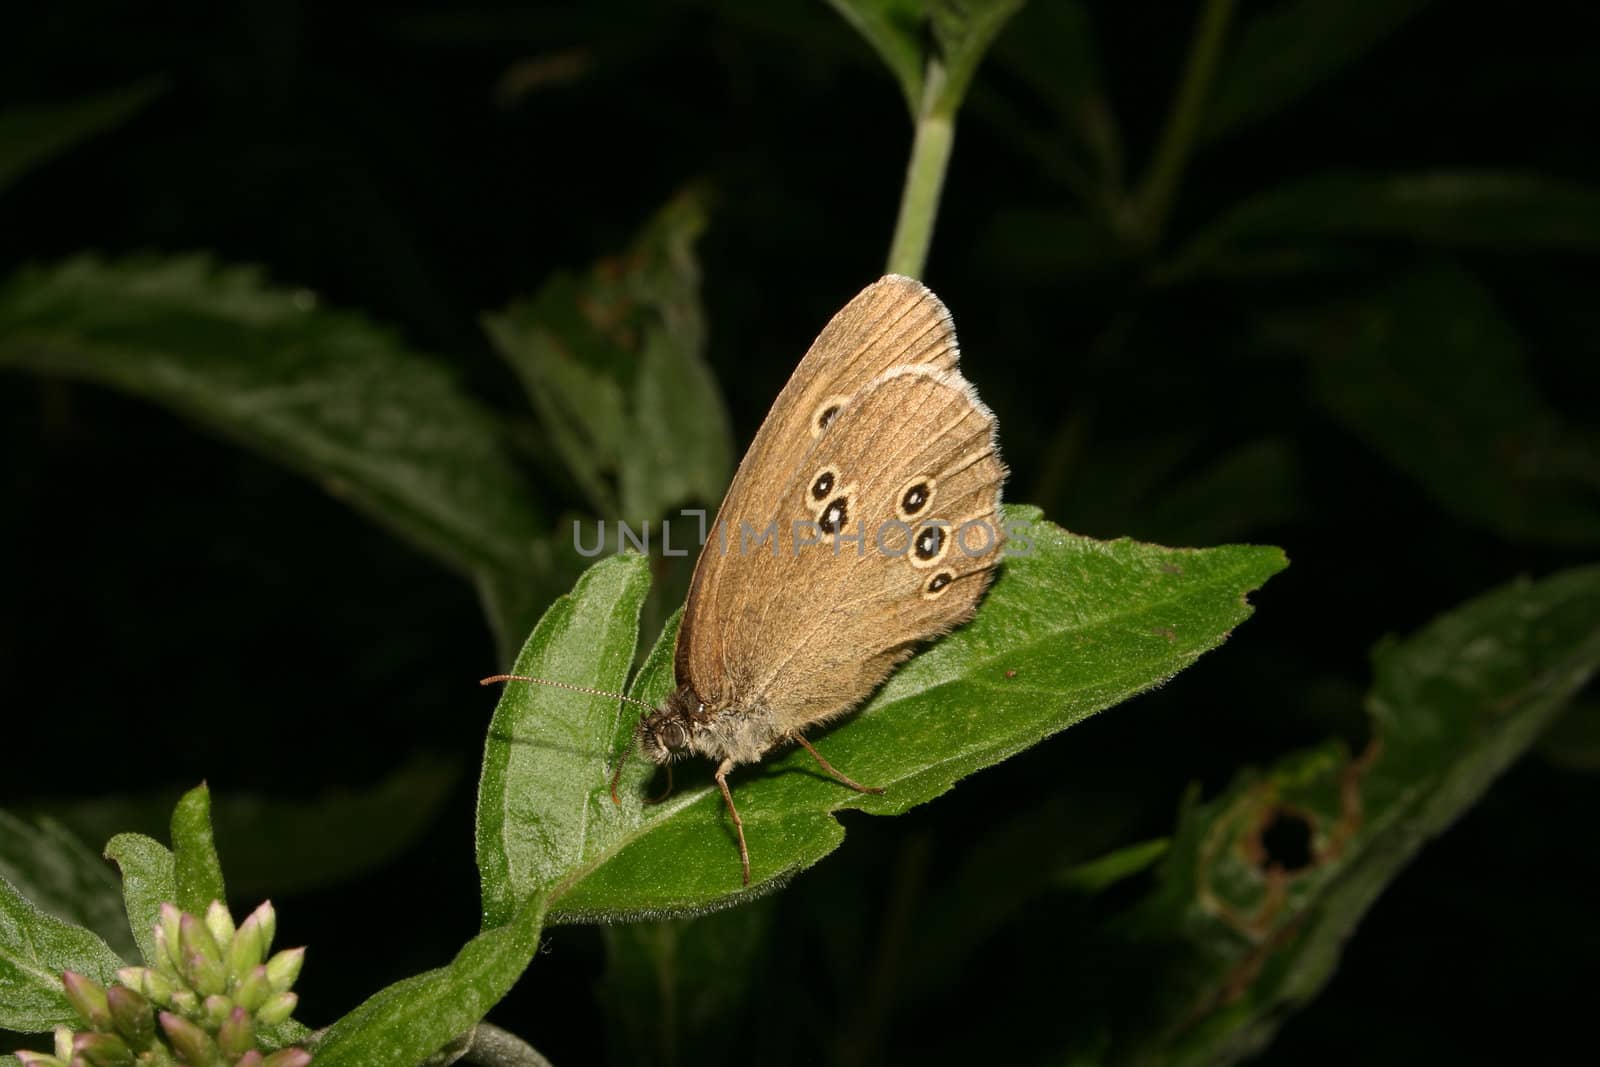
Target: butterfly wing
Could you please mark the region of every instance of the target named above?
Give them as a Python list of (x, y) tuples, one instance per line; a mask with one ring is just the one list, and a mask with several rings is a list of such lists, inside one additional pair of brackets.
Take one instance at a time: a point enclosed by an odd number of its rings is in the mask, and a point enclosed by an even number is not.
[[(1005, 471), (996, 451), (993, 417), (957, 370), (955, 338), (941, 303), (917, 283), (892, 277), (867, 290), (831, 323), (781, 396), (740, 470), (700, 560), (677, 650), (679, 674), (710, 706), (769, 717), (775, 735), (825, 720), (858, 704), (919, 643), (969, 618), (1001, 556), (999, 494)], [(920, 315), (932, 331), (849, 328), (849, 313), (861, 302), (884, 303), (885, 289), (898, 294), (901, 320)], [(836, 398), (839, 407), (825, 422), (819, 416)]]
[(767, 522), (775, 515), (780, 487), (805, 453), (841, 413), (845, 401), (894, 365), (917, 365), (953, 370), (959, 356), (949, 311), (924, 285), (910, 278), (891, 274), (866, 287), (830, 320), (800, 362), (757, 433), (736, 472), (692, 578), (688, 602), (692, 609), (685, 612), (676, 647), (675, 667), (678, 680), (708, 679), (725, 657), (722, 633), (701, 624), (738, 592), (738, 568), (730, 569), (717, 546), (737, 537), (742, 523)]
[[(767, 591), (722, 617), (729, 646), (743, 650), (742, 661), (730, 660), (727, 675), (742, 686), (742, 702), (770, 713), (783, 731), (826, 720), (859, 704), (920, 642), (948, 631), (971, 616), (999, 561), (1003, 540), (999, 507), (1004, 468), (996, 452), (993, 417), (956, 372), (896, 367), (856, 395), (792, 477), (778, 509), (792, 536), (776, 555), (763, 551), (742, 557), (749, 589)], [(815, 522), (820, 544), (802, 544)], [(844, 520), (837, 537), (828, 531)]]

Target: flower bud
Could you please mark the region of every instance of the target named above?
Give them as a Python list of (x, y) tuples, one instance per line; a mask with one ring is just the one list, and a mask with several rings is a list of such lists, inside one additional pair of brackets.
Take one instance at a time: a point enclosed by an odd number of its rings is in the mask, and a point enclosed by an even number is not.
[(297, 979), (304, 961), (305, 947), (281, 951), (266, 962), (267, 975), (273, 989), (280, 992), (289, 989)]
[(166, 1045), (158, 1042), (136, 1056), (136, 1064), (140, 1067), (190, 1067), (175, 1058)]
[(180, 930), (182, 914), (174, 905), (165, 902), (160, 905), (158, 922), (155, 931), (157, 946), (157, 959), (152, 963), (168, 977), (178, 977), (183, 974), (180, 940)]
[(169, 1041), (180, 1057), (195, 1067), (209, 1067), (218, 1059), (218, 1051), (215, 1044), (202, 1028), (186, 1019), (169, 1012), (162, 1012), (159, 1016), (159, 1022)]
[(183, 964), (179, 971), (187, 980), (190, 987), (202, 995), (219, 994), (226, 988), (227, 977), (220, 947), (205, 924), (193, 915), (185, 913), (180, 918), (180, 942)]
[(263, 1061), (262, 1067), (307, 1067), (312, 1061), (312, 1055), (301, 1048), (286, 1048), (273, 1053)]
[(273, 992), (265, 965), (257, 965), (244, 975), (238, 982), (234, 991), (234, 1001), (252, 1012), (258, 1009)]
[(275, 1025), (283, 1022), (291, 1016), (298, 1002), (298, 996), (291, 992), (280, 992), (271, 996), (256, 1012), (258, 1022), (268, 1025)]
[(205, 998), (202, 1004), (203, 1019), (208, 1030), (214, 1032), (231, 1014), (235, 1006), (230, 999), (222, 995), (212, 995)]
[(262, 952), (263, 956), (269, 951), (276, 934), (276, 914), (269, 900), (262, 903), (252, 915), (259, 918), (263, 944)]
[(255, 1049), (255, 1027), (250, 1015), (246, 1010), (241, 1007), (233, 1010), (217, 1031), (217, 1043), (223, 1055), (231, 1059), (242, 1056)]
[(220, 948), (228, 945), (235, 933), (235, 925), (225, 903), (214, 899), (208, 907), (205, 917), (205, 924)]
[(194, 991), (186, 988), (180, 988), (174, 990), (169, 998), (170, 1004), (173, 1010), (187, 1017), (198, 1015), (201, 1009), (200, 999)]
[(92, 1028), (100, 1030), (111, 1030), (112, 1019), (104, 987), (92, 979), (73, 971), (68, 970), (62, 974), (62, 984), (68, 1000), (81, 1019)]
[(143, 967), (125, 967), (117, 972), (119, 982), (128, 989), (137, 991), (156, 1004), (162, 1006), (169, 1006), (174, 990), (172, 983), (167, 977), (154, 969)]
[(236, 982), (241, 981), (250, 970), (264, 961), (267, 947), (258, 910), (249, 916), (237, 929), (225, 950), (225, 961), (230, 979)]
[(74, 1060), (81, 1057), (94, 1067), (132, 1067), (134, 1060), (132, 1052), (121, 1038), (109, 1033), (79, 1032), (73, 1039)]
[(155, 1026), (151, 1002), (127, 985), (115, 984), (107, 988), (107, 998), (116, 1031), (125, 1039), (134, 1051), (144, 1051), (155, 1037)]

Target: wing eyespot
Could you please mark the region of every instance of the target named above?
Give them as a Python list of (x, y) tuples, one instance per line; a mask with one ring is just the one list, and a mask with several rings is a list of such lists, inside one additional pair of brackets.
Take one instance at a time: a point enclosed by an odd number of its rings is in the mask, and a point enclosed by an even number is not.
[(812, 479), (808, 492), (812, 501), (819, 502), (826, 500), (834, 490), (839, 481), (838, 472), (832, 468), (821, 468)]
[(825, 398), (814, 410), (809, 424), (812, 437), (818, 437), (832, 425), (850, 397), (843, 395), (834, 395)]
[(849, 524), (850, 500), (849, 495), (841, 494), (827, 503), (820, 513), (817, 522), (823, 533), (837, 534)]
[(926, 475), (920, 475), (906, 482), (897, 495), (895, 503), (897, 515), (904, 521), (910, 522), (930, 508), (936, 488), (936, 479)]
[(913, 567), (920, 569), (936, 566), (947, 554), (952, 540), (947, 523), (941, 520), (933, 520), (917, 528), (913, 537), (909, 558)]

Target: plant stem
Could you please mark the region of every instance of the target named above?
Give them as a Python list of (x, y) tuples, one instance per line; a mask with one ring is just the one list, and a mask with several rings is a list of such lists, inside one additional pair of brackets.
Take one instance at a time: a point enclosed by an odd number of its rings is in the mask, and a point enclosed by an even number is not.
[(550, 1061), (532, 1047), (510, 1032), (487, 1023), (479, 1023), (471, 1032), (470, 1044), (463, 1054), (462, 1061), (482, 1067), (551, 1067)]
[(922, 103), (916, 119), (913, 142), (895, 231), (888, 259), (887, 272), (920, 278), (924, 271), (946, 172), (953, 145), (954, 108), (938, 104), (945, 81), (944, 66), (938, 58), (929, 58), (922, 93)]
[(1136, 197), (1138, 236), (1148, 247), (1158, 243), (1164, 231), (1177, 190), (1193, 148), (1213, 79), (1235, 10), (1235, 0), (1207, 0), (1191, 43), (1185, 70), (1148, 172)]

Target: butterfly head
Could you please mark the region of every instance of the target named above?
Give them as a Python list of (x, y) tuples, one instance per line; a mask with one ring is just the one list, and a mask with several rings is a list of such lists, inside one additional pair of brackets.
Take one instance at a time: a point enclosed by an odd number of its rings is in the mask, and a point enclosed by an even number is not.
[(657, 764), (666, 764), (693, 753), (695, 749), (695, 739), (703, 724), (705, 713), (705, 705), (688, 685), (681, 685), (666, 701), (664, 707), (645, 718), (639, 726), (640, 746), (646, 757)]

